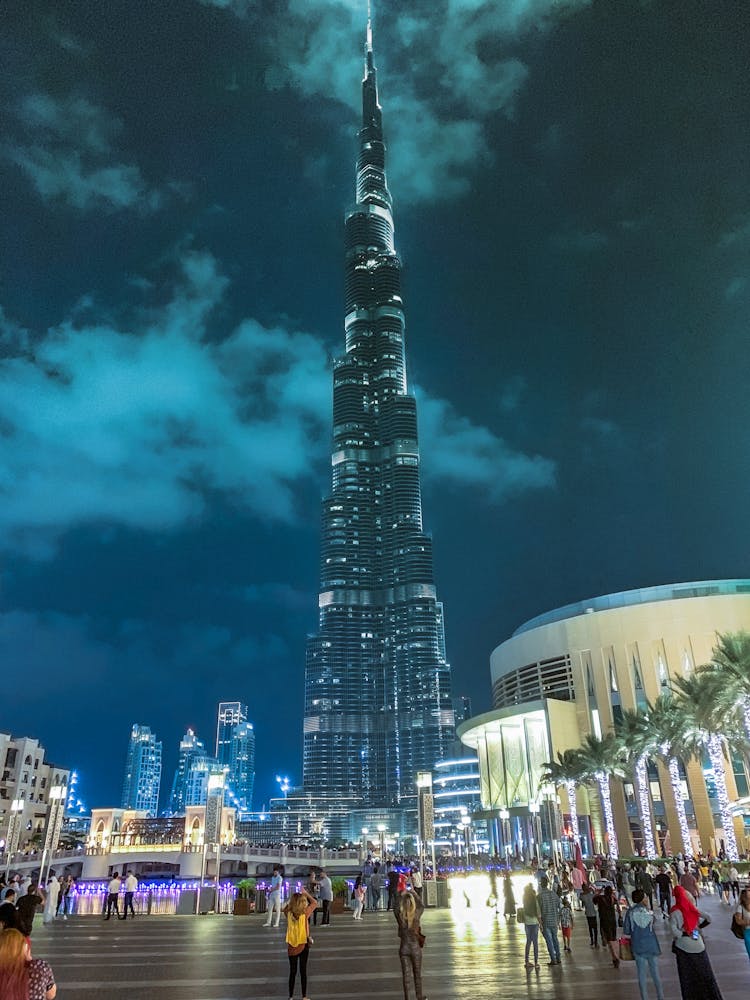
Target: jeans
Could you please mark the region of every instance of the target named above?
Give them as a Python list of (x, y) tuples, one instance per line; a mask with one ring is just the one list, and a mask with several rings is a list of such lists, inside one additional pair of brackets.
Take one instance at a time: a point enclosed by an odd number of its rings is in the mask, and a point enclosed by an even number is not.
[(647, 956), (634, 954), (641, 1000), (648, 1000), (647, 968), (650, 974), (656, 989), (656, 996), (657, 1000), (664, 1000), (664, 996), (661, 982), (658, 970), (658, 956), (652, 955)]
[(130, 910), (132, 916), (134, 919), (135, 914), (133, 901), (134, 897), (134, 892), (127, 892), (126, 890), (124, 901), (124, 913), (122, 919), (127, 919), (128, 910)]
[(542, 927), (542, 932), (551, 960), (555, 962), (560, 962), (561, 960), (559, 941), (556, 927), (546, 927)]
[(416, 1000), (423, 1000), (421, 972), (422, 960), (422, 950), (416, 941), (410, 944), (402, 942), (399, 953), (402, 972), (402, 978), (405, 1000), (409, 1000), (409, 981), (413, 977)]
[(276, 913), (274, 926), (279, 926), (281, 913), (281, 891), (273, 891), (269, 894), (268, 901), (268, 915), (264, 926), (271, 926), (274, 910)]
[(298, 965), (299, 963), (300, 979), (303, 997), (307, 995), (307, 964), (309, 956), (309, 944), (306, 944), (301, 954), (288, 956), (290, 970), (289, 975), (289, 998), (293, 997)]
[(330, 925), (330, 910), (331, 900), (327, 899), (321, 900), (322, 904), (322, 914), (321, 925)]
[(524, 925), (526, 935), (525, 956), (525, 963), (528, 964), (530, 952), (533, 946), (534, 958), (534, 963), (538, 965), (538, 937), (539, 927), (538, 923)]
[(749, 959), (750, 957), (750, 927), (746, 927), (744, 930), (744, 942)]
[(110, 919), (112, 909), (117, 917), (120, 917), (119, 910), (119, 898), (117, 893), (108, 893), (106, 904), (106, 914), (104, 919)]
[(590, 943), (596, 946), (598, 942), (598, 918), (595, 916), (586, 916), (590, 938)]

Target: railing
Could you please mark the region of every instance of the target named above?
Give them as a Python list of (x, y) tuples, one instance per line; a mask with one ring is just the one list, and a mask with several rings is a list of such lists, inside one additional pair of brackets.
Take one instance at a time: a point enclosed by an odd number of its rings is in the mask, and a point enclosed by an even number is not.
[[(199, 884), (197, 880), (180, 883), (153, 883), (138, 888), (134, 894), (134, 909), (138, 915), (173, 915), (181, 911), (180, 902), (183, 895), (189, 892), (190, 912), (195, 912), (195, 895)], [(105, 883), (77, 885), (68, 898), (68, 913), (80, 916), (102, 916), (106, 908), (108, 890)], [(232, 913), (236, 891), (232, 883), (222, 883), (218, 888), (211, 909), (218, 913)], [(124, 914), (124, 895), (122, 891), (118, 897), (120, 912)], [(207, 890), (213, 890), (215, 885), (203, 885), (202, 894)]]

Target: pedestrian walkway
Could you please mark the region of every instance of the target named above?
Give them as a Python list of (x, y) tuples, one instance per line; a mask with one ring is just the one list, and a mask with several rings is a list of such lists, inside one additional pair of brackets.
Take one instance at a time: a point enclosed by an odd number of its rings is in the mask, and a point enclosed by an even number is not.
[[(288, 969), (283, 929), (265, 928), (259, 915), (244, 917), (219, 916), (151, 917), (105, 923), (98, 917), (86, 917), (34, 928), (34, 955), (49, 961), (56, 973), (61, 1000), (93, 1000), (101, 996), (125, 1000), (265, 1000), (285, 1000)], [(615, 970), (605, 950), (590, 948), (585, 919), (577, 913), (572, 955), (563, 955), (563, 965), (548, 969), (546, 949), (540, 938), (540, 972), (526, 973), (523, 968), (524, 928), (483, 907), (470, 909), (427, 911), (422, 922), (427, 938), (423, 968), (425, 993), (429, 1000), (516, 1000), (520, 997), (568, 1000), (623, 1000), (638, 997), (634, 964), (624, 962)], [(313, 1000), (355, 1000), (401, 996), (401, 978), (395, 922), (391, 913), (365, 913), (363, 921), (353, 921), (350, 913), (335, 916), (330, 928), (315, 927), (309, 965), (309, 993)], [(742, 942), (734, 938), (729, 929), (730, 909), (711, 897), (704, 903), (714, 921), (705, 933), (710, 955), (725, 1000), (746, 1000), (750, 983), (750, 965)], [(667, 999), (680, 997), (668, 930), (656, 919), (663, 952), (659, 963)]]

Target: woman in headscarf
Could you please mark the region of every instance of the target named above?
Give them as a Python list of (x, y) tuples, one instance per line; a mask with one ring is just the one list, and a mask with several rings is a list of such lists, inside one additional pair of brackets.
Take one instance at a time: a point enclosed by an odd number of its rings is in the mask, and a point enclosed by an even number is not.
[(700, 929), (710, 922), (709, 917), (698, 909), (691, 895), (683, 887), (678, 885), (673, 890), (674, 904), (670, 910), (670, 927), (674, 938), (672, 949), (676, 957), (682, 1000), (722, 1000), (722, 995), (716, 982), (701, 933)]

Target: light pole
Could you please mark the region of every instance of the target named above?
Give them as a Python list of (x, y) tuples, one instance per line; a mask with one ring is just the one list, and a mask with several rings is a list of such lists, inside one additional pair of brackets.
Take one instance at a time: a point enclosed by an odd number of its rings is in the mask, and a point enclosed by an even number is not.
[(40, 887), (44, 886), (44, 872), (45, 864), (49, 859), (49, 867), (51, 867), (51, 860), (50, 856), (56, 849), (59, 839), (63, 816), (66, 796), (66, 788), (62, 785), (55, 785), (50, 790), (47, 823), (45, 834), (39, 880)]
[(367, 839), (369, 831), (367, 827), (363, 827), (361, 832), (362, 834), (362, 852), (361, 863), (364, 864), (367, 856), (367, 851), (368, 843)]
[(504, 807), (499, 810), (499, 817), (501, 821), (501, 825), (503, 845), (504, 856), (507, 864), (510, 854), (509, 835), (509, 825), (508, 821), (510, 816), (509, 810)]
[(385, 839), (386, 825), (382, 824), (378, 824), (377, 828), (379, 836), (379, 842), (380, 858), (381, 864), (385, 861)]
[(285, 801), (287, 799), (288, 793), (290, 789), (290, 779), (286, 776), (276, 775), (275, 780), (279, 785)]
[(7, 857), (6, 882), (8, 879), (11, 866), (12, 857), (17, 850), (21, 829), (21, 816), (24, 806), (24, 799), (15, 799), (11, 801), (8, 834), (6, 844)]
[(418, 840), (419, 844), (419, 867), (422, 884), (424, 884), (424, 843), (427, 839), (432, 841), (433, 861), (433, 872), (434, 870), (434, 808), (432, 792), (432, 771), (420, 771), (416, 775), (417, 797)]
[(465, 812), (461, 817), (462, 832), (466, 854), (467, 866), (470, 862), (470, 831), (471, 819)]
[(540, 804), (536, 801), (529, 801), (528, 808), (532, 817), (532, 821), (534, 830), (535, 846), (535, 853), (540, 864), (542, 857), (541, 848), (541, 832), (540, 809)]

